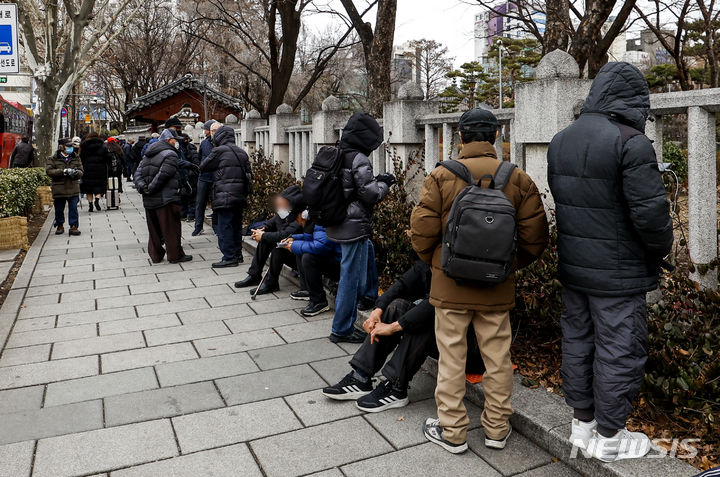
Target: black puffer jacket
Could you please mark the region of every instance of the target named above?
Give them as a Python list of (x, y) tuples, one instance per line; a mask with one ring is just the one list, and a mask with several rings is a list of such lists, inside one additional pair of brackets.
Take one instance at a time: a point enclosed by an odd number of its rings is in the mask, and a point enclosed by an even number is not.
[(651, 142), (643, 133), (649, 110), (649, 95), (647, 83), (641, 72), (626, 62), (613, 62), (604, 66), (595, 79), (578, 120), (553, 138), (548, 151), (548, 179), (556, 205), (558, 233), (559, 277), (564, 286), (592, 295), (605, 296), (626, 296), (656, 289), (661, 259), (670, 251), (673, 240), (672, 225), (665, 191)]
[(345, 197), (349, 200), (346, 219), (340, 225), (326, 227), (327, 235), (331, 240), (342, 243), (349, 243), (357, 241), (370, 235), (372, 231), (372, 217), (374, 204), (378, 203), (387, 195), (389, 188), (386, 183), (376, 181), (372, 166), (367, 156), (382, 143), (382, 129), (373, 117), (365, 113), (355, 113), (348, 121), (343, 131), (339, 146), (343, 150), (345, 162), (341, 171)]
[(180, 201), (179, 184), (178, 154), (174, 147), (165, 141), (156, 141), (147, 148), (146, 153), (136, 170), (134, 177), (135, 188), (143, 195), (143, 204), (146, 209), (156, 209), (171, 203)]
[(249, 158), (245, 151), (235, 145), (234, 130), (228, 126), (223, 126), (218, 129), (213, 137), (214, 149), (200, 164), (200, 173), (212, 173), (213, 183), (211, 199), (213, 209), (244, 207), (246, 201), (250, 168)]
[(87, 139), (81, 143), (80, 150), (80, 156), (83, 165), (84, 173), (80, 187), (81, 194), (104, 194), (107, 188), (107, 180), (110, 172), (111, 160), (109, 153), (102, 139), (98, 137), (93, 137)]
[(280, 196), (286, 198), (290, 203), (292, 207), (291, 214), (283, 220), (277, 214), (265, 223), (265, 232), (262, 237), (262, 241), (270, 244), (274, 244), (293, 235), (303, 232), (300, 224), (296, 222), (297, 216), (305, 207), (302, 201), (302, 193), (299, 186), (293, 185), (280, 192)]

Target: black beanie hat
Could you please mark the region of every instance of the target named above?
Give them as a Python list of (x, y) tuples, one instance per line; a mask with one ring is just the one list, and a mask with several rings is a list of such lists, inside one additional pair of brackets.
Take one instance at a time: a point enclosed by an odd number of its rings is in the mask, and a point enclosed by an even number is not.
[(459, 121), (459, 129), (462, 134), (481, 132), (493, 132), (497, 131), (499, 126), (498, 121), (494, 114), (490, 111), (484, 109), (476, 108), (465, 112), (461, 117)]

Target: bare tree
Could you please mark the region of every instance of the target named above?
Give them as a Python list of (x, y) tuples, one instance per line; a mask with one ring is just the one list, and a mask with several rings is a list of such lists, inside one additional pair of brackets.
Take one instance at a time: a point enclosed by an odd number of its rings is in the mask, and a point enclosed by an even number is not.
[(719, 83), (718, 54), (717, 40), (718, 30), (720, 26), (720, 9), (715, 0), (697, 0), (697, 4), (701, 13), (701, 17), (697, 23), (698, 28), (701, 32), (700, 39), (702, 43), (702, 47), (709, 71), (710, 75), (710, 87), (718, 87)]
[(425, 95), (425, 99), (432, 99), (437, 98), (447, 82), (447, 74), (451, 71), (453, 59), (448, 56), (448, 48), (444, 45), (433, 40), (423, 39), (410, 42), (410, 47), (414, 50), (413, 57), (419, 70), (419, 74)]
[[(122, 16), (132, 0), (111, 1), (103, 0), (96, 7), (96, 0), (65, 0), (61, 2), (37, 0), (18, 0), (19, 19), (22, 40), (27, 63), (33, 74), (37, 86), (38, 104), (38, 113), (34, 124), (40, 157), (49, 157), (57, 143), (59, 133), (61, 109), (71, 88), (87, 70), (106, 50), (142, 5), (139, 1), (126, 15)], [(111, 27), (115, 31), (108, 36)]]
[(340, 0), (347, 14), (362, 43), (368, 79), (368, 111), (377, 116), (382, 116), (383, 103), (391, 99), (391, 69), (397, 6), (397, 0), (376, 0), (377, 8), (376, 21), (374, 30), (369, 22), (365, 21), (352, 0)]

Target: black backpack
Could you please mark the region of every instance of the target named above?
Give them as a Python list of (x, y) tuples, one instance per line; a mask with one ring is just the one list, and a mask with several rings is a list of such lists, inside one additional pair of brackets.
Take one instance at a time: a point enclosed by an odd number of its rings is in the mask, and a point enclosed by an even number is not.
[[(478, 286), (493, 286), (504, 282), (512, 271), (517, 245), (517, 233), (516, 210), (503, 191), (516, 165), (502, 161), (494, 176), (484, 175), (477, 184), (467, 168), (460, 162), (454, 160), (438, 163), (469, 184), (455, 198), (450, 210), (443, 239), (441, 259), (442, 268), (445, 274), (460, 284), (468, 283)], [(484, 188), (481, 184), (484, 179), (490, 179), (490, 186)]]
[(341, 173), (344, 159), (342, 150), (336, 147), (325, 146), (320, 149), (313, 162), (311, 168), (307, 171), (303, 185), (303, 199), (308, 208), (310, 221), (321, 226), (331, 226), (340, 224), (345, 220), (347, 212), (347, 201), (344, 195)]

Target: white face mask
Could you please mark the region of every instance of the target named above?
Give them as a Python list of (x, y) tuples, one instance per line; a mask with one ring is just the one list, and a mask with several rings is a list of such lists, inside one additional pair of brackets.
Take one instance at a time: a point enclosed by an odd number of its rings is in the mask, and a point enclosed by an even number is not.
[(173, 145), (176, 150), (179, 150), (180, 146), (179, 142), (177, 141), (175, 141), (174, 145)]
[(284, 220), (285, 219), (290, 215), (290, 210), (284, 209), (278, 209), (277, 211), (277, 215), (282, 219)]
[(309, 216), (309, 213), (307, 209), (302, 212), (301, 217), (304, 220), (308, 220)]

